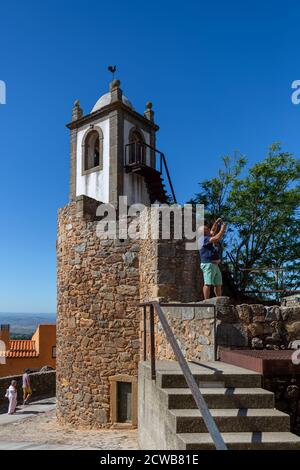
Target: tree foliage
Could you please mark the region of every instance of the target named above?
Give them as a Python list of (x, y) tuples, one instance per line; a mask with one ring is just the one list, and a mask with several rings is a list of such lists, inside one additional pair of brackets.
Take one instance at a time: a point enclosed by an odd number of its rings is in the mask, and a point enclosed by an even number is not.
[[(254, 273), (248, 270), (255, 268), (286, 268), (285, 279), (285, 290), (295, 290), (300, 288), (300, 185), (299, 181), (300, 171), (300, 162), (289, 153), (282, 151), (279, 143), (275, 143), (269, 147), (268, 155), (260, 162), (246, 170), (246, 158), (238, 154), (223, 157), (223, 168), (219, 170), (218, 176), (200, 183), (200, 191), (191, 202), (204, 204), (206, 217), (210, 219), (215, 219), (221, 216), (229, 224), (224, 244), (229, 257), (231, 268), (236, 282), (240, 288), (266, 290), (274, 288), (271, 284), (275, 274), (270, 272)], [(279, 270), (278, 275), (283, 275)]]

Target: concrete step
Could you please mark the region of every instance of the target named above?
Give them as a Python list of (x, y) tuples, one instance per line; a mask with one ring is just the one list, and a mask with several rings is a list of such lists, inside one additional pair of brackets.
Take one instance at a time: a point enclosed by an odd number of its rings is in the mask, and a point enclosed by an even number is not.
[[(300, 437), (288, 432), (243, 432), (239, 433), (222, 433), (222, 436), (229, 449), (234, 450), (300, 450)], [(215, 448), (211, 436), (207, 433), (183, 433), (177, 434), (178, 444), (178, 449), (183, 450), (214, 450)]]
[[(274, 394), (261, 388), (261, 376), (249, 370), (219, 362), (212, 362), (202, 363), (189, 362), (189, 367), (198, 384), (200, 390), (216, 422), (229, 449), (244, 450), (258, 449), (275, 450), (300, 450), (300, 437), (289, 432), (290, 419), (288, 415), (274, 409)], [(149, 449), (190, 450), (214, 450), (215, 446), (205, 426), (200, 412), (196, 407), (192, 394), (187, 385), (179, 365), (174, 361), (156, 361), (157, 381), (152, 380), (151, 371), (149, 361), (139, 364), (139, 392), (143, 399), (143, 406), (139, 408), (139, 439), (140, 447)]]
[[(194, 373), (193, 375), (198, 385), (201, 387), (201, 384), (208, 384), (210, 383), (212, 387), (216, 384), (217, 386), (230, 387), (243, 387), (247, 388), (256, 387), (261, 387), (261, 376), (257, 374), (252, 374), (250, 371), (249, 375), (241, 374), (225, 374), (227, 375), (217, 374), (213, 375), (209, 374), (200, 374)], [(186, 388), (187, 386), (185, 379), (182, 373), (163, 373), (159, 372), (157, 375), (158, 385), (162, 388)]]
[[(272, 392), (259, 388), (199, 388), (209, 408), (213, 409), (217, 408), (221, 409), (228, 408), (250, 408), (274, 408), (274, 396)], [(159, 389), (161, 400), (169, 409), (195, 409), (196, 405), (190, 389), (186, 388), (166, 388), (164, 389)]]
[[(220, 384), (224, 387), (262, 387), (261, 375), (255, 372), (218, 361), (204, 362), (198, 362), (192, 361), (188, 363), (190, 369), (198, 384), (207, 383), (211, 382)], [(163, 388), (186, 388), (187, 386), (185, 379), (179, 364), (175, 361), (166, 361), (156, 361), (157, 385)], [(140, 369), (142, 369), (146, 376), (151, 379), (150, 363), (147, 361), (140, 364)]]
[[(215, 420), (220, 432), (269, 432), (273, 431), (280, 432), (290, 432), (290, 416), (275, 409), (211, 409), (211, 413)], [(177, 433), (206, 433), (207, 429), (199, 410), (179, 409), (169, 410), (169, 419), (171, 426), (175, 429)]]

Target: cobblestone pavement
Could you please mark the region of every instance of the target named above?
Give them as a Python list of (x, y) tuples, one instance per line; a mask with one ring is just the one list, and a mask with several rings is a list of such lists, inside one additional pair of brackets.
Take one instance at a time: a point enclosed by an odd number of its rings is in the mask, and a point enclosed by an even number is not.
[(136, 430), (102, 430), (98, 431), (84, 430), (75, 430), (70, 427), (60, 427), (57, 422), (54, 409), (47, 410), (45, 406), (45, 411), (40, 411), (42, 402), (28, 406), (29, 407), (23, 410), (11, 417), (4, 414), (0, 415), (0, 450), (23, 449), (33, 450), (42, 449), (46, 450), (67, 449), (122, 450), (134, 450), (138, 449)]

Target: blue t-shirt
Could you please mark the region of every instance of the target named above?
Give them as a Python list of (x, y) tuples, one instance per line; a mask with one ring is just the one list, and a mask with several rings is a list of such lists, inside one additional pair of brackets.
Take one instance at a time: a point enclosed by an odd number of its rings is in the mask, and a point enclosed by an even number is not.
[(216, 260), (220, 260), (221, 254), (218, 248), (218, 246), (216, 246), (212, 243), (210, 243), (211, 236), (204, 236), (204, 242), (202, 247), (200, 250), (200, 254), (201, 262), (204, 263), (210, 263)]

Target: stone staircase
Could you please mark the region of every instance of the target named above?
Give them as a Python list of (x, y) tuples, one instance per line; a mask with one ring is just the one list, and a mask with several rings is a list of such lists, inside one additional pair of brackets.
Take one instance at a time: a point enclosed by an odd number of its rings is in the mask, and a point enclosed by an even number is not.
[[(258, 373), (220, 362), (211, 362), (198, 365), (193, 363), (189, 364), (202, 393), (228, 448), (234, 450), (249, 450), (253, 449), (270, 450), (300, 450), (300, 438), (290, 432), (290, 419), (289, 415), (274, 409), (274, 394), (261, 388), (261, 377)], [(177, 363), (170, 361), (157, 361), (157, 382), (151, 380), (149, 363), (145, 362), (140, 364), (139, 373), (139, 441), (141, 449), (202, 450), (214, 450), (214, 445), (199, 411), (196, 407), (194, 400)]]

